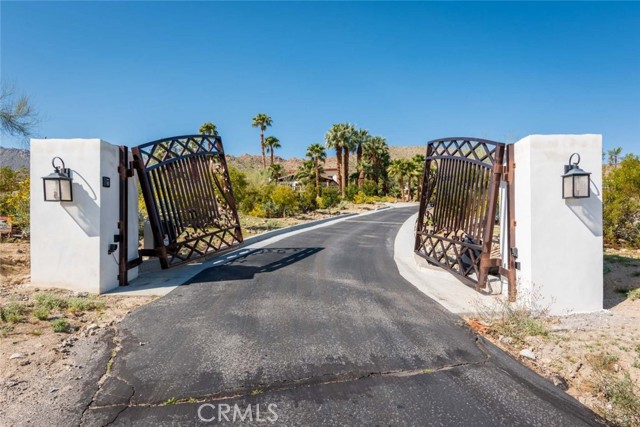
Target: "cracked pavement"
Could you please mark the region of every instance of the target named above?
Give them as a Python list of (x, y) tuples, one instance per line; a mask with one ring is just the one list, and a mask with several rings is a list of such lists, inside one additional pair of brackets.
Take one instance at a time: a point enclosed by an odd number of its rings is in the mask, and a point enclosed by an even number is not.
[[(202, 404), (261, 408), (266, 412), (267, 405), (276, 405), (277, 420), (273, 425), (466, 425), (508, 426), (599, 425), (596, 416), (578, 402), (474, 334), (464, 324), (401, 277), (393, 260), (393, 243), (400, 225), (417, 209), (413, 207), (384, 210), (287, 237), (263, 249), (250, 249), (229, 263), (210, 268), (161, 299), (132, 312), (118, 327), (119, 348), (81, 420), (84, 426), (123, 425), (224, 425), (225, 419), (204, 421), (197, 416)], [(271, 424), (252, 413), (252, 418), (227, 424)]]

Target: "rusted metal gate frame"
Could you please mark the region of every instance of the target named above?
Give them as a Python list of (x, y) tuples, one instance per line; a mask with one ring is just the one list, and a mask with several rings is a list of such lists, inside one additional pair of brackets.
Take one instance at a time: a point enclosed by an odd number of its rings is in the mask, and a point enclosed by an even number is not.
[[(490, 267), (499, 267), (500, 274), (507, 278), (509, 299), (515, 301), (515, 259), (517, 255), (515, 248), (514, 179), (513, 145), (475, 138), (454, 137), (428, 141), (423, 177), (420, 206), (416, 230), (414, 252), (428, 261), (448, 270), (465, 283), (473, 286), (480, 291), (485, 287)], [(508, 262), (506, 267), (499, 265), (500, 259), (491, 258), (491, 247), (498, 196), (501, 179), (507, 184), (507, 218), (509, 238)], [(433, 206), (433, 213), (429, 212), (434, 228), (430, 231), (425, 225), (425, 218), (437, 187), (437, 180), (442, 180), (447, 192), (440, 191), (440, 195), (446, 197), (440, 206)], [(483, 177), (480, 167), (488, 169), (490, 176), (487, 188), (486, 207), (482, 207), (482, 197), (473, 194), (470, 204), (465, 204), (471, 191), (484, 190), (482, 183)], [(472, 227), (479, 231), (475, 237), (481, 244), (464, 239), (458, 234), (463, 228), (466, 236)], [(468, 182), (471, 187), (470, 191), (455, 183), (445, 183), (455, 178)], [(434, 175), (431, 166), (437, 159), (441, 165)], [(452, 262), (448, 254), (452, 250), (456, 259)], [(468, 276), (475, 271), (477, 280)], [(470, 261), (465, 268), (464, 255)]]
[[(154, 239), (154, 251), (141, 251), (143, 255), (157, 256), (163, 269), (175, 266), (239, 244), (243, 241), (234, 196), (232, 190), (221, 138), (213, 135), (186, 135), (157, 140), (132, 148), (133, 158), (133, 167), (137, 171)], [(189, 227), (202, 230), (202, 234), (182, 240), (178, 237)], [(211, 168), (213, 159), (218, 160), (220, 170), (214, 172)], [(186, 175), (198, 177), (195, 179), (178, 179)], [(221, 228), (222, 222), (228, 222), (228, 226)], [(165, 236), (169, 236), (169, 242), (165, 245)], [(181, 253), (184, 249), (188, 252), (186, 256)]]

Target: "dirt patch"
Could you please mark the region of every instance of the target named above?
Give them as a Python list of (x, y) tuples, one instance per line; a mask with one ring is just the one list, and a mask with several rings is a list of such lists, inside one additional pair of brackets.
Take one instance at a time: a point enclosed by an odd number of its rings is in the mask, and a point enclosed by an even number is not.
[(29, 282), (30, 276), (30, 244), (27, 242), (17, 242), (13, 243), (0, 243), (0, 285), (17, 285)]
[(110, 335), (118, 323), (132, 310), (155, 299), (151, 297), (98, 296), (57, 289), (39, 289), (29, 284), (30, 265), (29, 258), (30, 248), (28, 242), (0, 243), (0, 425), (63, 425), (76, 424), (87, 396), (91, 397), (90, 388), (97, 383), (96, 373), (103, 368), (101, 361), (110, 342), (103, 337)]
[(601, 312), (558, 317), (549, 317), (535, 312), (503, 314), (505, 319), (511, 319), (511, 324), (506, 328), (503, 321), (496, 321), (482, 316), (467, 321), (475, 330), (540, 374), (544, 376), (591, 409), (603, 416), (613, 425), (639, 425), (640, 419), (640, 297), (636, 298), (632, 290), (640, 288), (640, 251), (607, 249), (605, 253), (604, 276), (604, 305), (606, 310)]

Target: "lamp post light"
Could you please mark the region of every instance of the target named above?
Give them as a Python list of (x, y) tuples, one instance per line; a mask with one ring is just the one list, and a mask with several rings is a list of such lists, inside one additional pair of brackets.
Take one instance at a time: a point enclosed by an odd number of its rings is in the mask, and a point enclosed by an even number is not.
[[(563, 199), (580, 198), (590, 198), (590, 173), (583, 170), (578, 166), (580, 162), (580, 155), (577, 153), (573, 153), (569, 159), (569, 164), (564, 166), (564, 173), (562, 176), (562, 193)], [(577, 156), (577, 162), (572, 163), (573, 156)]]
[[(59, 157), (54, 157), (52, 160), (52, 165), (54, 168), (54, 172), (43, 178), (44, 198), (45, 201), (60, 202), (68, 202), (73, 200), (72, 187), (72, 181), (73, 181), (71, 169), (65, 167), (64, 161)], [(56, 166), (56, 158), (61, 164), (61, 166)]]

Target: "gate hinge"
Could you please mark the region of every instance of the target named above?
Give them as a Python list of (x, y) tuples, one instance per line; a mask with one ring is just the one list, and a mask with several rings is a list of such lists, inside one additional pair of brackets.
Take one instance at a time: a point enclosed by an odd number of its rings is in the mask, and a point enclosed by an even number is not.
[(134, 169), (133, 162), (128, 162), (128, 167), (126, 167), (121, 164), (118, 167), (118, 172), (121, 173), (123, 168), (124, 168), (124, 170), (126, 177), (130, 177), (129, 178), (134, 176)]

